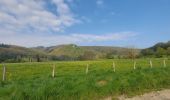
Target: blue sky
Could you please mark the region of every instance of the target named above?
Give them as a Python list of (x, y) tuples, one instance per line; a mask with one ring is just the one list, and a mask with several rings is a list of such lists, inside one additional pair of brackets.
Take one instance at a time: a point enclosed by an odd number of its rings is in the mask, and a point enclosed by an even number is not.
[(19, 45), (28, 47), (37, 46), (49, 46), (63, 44), (67, 44), (74, 43), (78, 45), (96, 45), (117, 46), (121, 46), (125, 47), (130, 46), (134, 46), (138, 48), (145, 48), (153, 45), (158, 42), (165, 42), (170, 40), (170, 0), (0, 0), (0, 42), (3, 43)]

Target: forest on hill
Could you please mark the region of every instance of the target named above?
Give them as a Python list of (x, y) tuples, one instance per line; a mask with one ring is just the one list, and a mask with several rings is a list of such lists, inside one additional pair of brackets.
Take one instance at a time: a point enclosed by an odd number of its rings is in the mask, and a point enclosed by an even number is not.
[(161, 43), (163, 42), (159, 43), (158, 43), (151, 47), (141, 50), (141, 55), (147, 57), (157, 57), (157, 58), (170, 56), (170, 41), (166, 42), (168, 43)]
[(63, 61), (80, 60), (86, 60), (105, 59), (115, 59), (128, 58), (132, 58), (151, 57), (155, 57), (159, 58), (162, 57), (166, 57), (170, 56), (170, 41), (166, 43), (158, 43), (151, 47), (144, 49), (139, 49), (132, 47), (126, 48), (122, 47), (102, 46), (78, 46), (74, 44), (62, 45), (47, 47), (40, 46), (31, 48), (22, 47), (13, 45), (1, 44), (0, 45), (0, 62), (34, 62), (51, 61), (55, 60), (55, 61), (59, 60), (57, 61), (65, 60)]

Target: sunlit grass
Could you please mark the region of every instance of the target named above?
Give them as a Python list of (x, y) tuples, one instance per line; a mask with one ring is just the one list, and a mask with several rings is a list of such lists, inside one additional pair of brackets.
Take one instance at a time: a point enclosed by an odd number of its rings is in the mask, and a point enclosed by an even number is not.
[[(133, 69), (133, 64), (134, 64), (133, 60), (123, 59), (115, 59), (115, 60), (106, 60), (90, 61), (60, 62), (53, 62), (31, 63), (21, 63), (5, 64), (7, 70), (6, 77), (6, 81), (0, 83), (0, 99), (5, 100), (11, 99), (14, 100), (48, 100), (79, 100), (100, 99), (109, 96), (118, 96), (124, 94), (131, 96), (133, 95), (140, 94), (146, 91), (150, 91), (165, 88), (170, 88), (170, 60), (166, 60), (167, 66), (165, 69), (163, 66), (163, 59), (152, 59), (153, 64), (153, 68), (151, 70), (149, 63), (149, 59), (136, 59), (137, 64), (136, 66), (136, 70)], [(56, 68), (55, 73), (55, 78), (51, 78), (52, 71), (52, 67), (55, 63)], [(116, 72), (114, 72), (112, 67), (113, 61), (115, 62), (116, 66)], [(86, 67), (89, 63), (89, 69), (88, 74), (85, 73)], [(2, 80), (2, 74), (0, 72), (0, 80)], [(2, 66), (1, 65), (0, 70), (2, 72)]]

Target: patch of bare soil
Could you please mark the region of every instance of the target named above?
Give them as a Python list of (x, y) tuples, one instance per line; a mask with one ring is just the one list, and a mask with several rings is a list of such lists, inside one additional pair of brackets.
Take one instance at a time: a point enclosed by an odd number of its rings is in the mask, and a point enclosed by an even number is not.
[(168, 89), (166, 90), (158, 91), (154, 92), (146, 93), (142, 95), (133, 97), (132, 98), (128, 98), (125, 96), (120, 96), (120, 97), (116, 99), (117, 98), (113, 98), (110, 96), (103, 99), (104, 100), (170, 100), (170, 89)]
[(107, 84), (107, 81), (103, 80), (99, 81), (97, 83), (98, 86), (103, 86)]
[(144, 94), (145, 95), (136, 96), (131, 98), (127, 98), (123, 96), (119, 97), (119, 99), (117, 100), (170, 100), (170, 88), (169, 90), (165, 90), (153, 92)]

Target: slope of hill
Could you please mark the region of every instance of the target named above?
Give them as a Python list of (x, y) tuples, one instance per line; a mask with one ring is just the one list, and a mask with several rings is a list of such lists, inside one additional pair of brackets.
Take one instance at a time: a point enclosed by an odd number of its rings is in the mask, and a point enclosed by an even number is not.
[[(74, 44), (60, 45), (56, 46), (46, 47), (40, 46), (32, 48), (28, 48), (12, 45), (7, 45), (1, 44), (0, 47), (0, 61), (16, 62), (23, 61), (30, 61), (30, 59), (34, 61), (44, 61), (44, 59), (49, 60), (88, 60), (97, 59), (101, 59), (110, 58), (108, 59), (117, 58), (122, 58), (126, 57), (131, 50), (129, 50), (129, 48), (116, 47), (106, 46), (78, 46)], [(139, 49), (135, 49), (139, 55)]]
[(76, 60), (82, 55), (83, 55), (84, 50), (76, 45), (72, 44), (68, 45), (61, 45), (54, 47), (49, 47), (46, 49), (48, 54), (51, 55), (59, 57), (58, 58), (58, 59), (63, 60)]
[(153, 46), (149, 48), (143, 49), (141, 52), (142, 55), (147, 56), (152, 56), (161, 57), (166, 56), (170, 56), (170, 41), (166, 42), (168, 43), (161, 43), (163, 42), (159, 43), (158, 43)]
[[(47, 48), (43, 47), (39, 47), (33, 48), (37, 50), (43, 51), (52, 56), (56, 56), (56, 59), (61, 60), (81, 60), (92, 59), (109, 58), (122, 57), (126, 55), (128, 50), (130, 49), (126, 48), (119, 47), (103, 46), (78, 46), (74, 44), (70, 44), (66, 45), (63, 45), (48, 47)], [(137, 50), (137, 52), (138, 54), (140, 50), (139, 49), (135, 49)]]
[(39, 56), (39, 57), (47, 55), (46, 54), (46, 53), (41, 51), (35, 50), (28, 48), (18, 46), (12, 45), (0, 44), (0, 62), (6, 61), (9, 62), (20, 62), (22, 60), (27, 60), (23, 58), (31, 58), (29, 57), (33, 58), (33, 57), (35, 58)]

